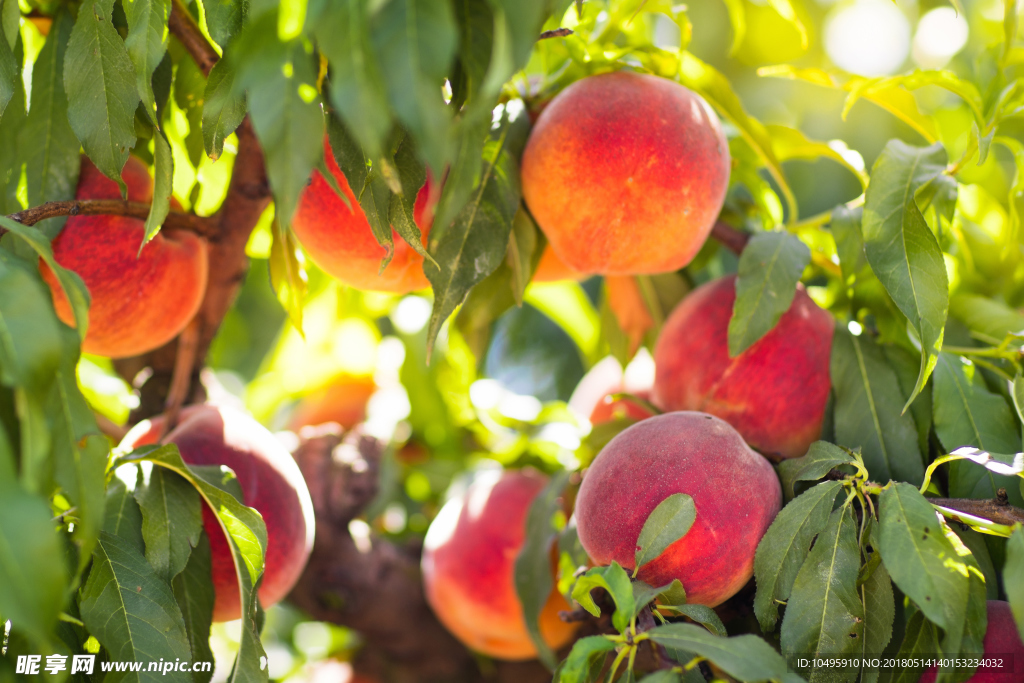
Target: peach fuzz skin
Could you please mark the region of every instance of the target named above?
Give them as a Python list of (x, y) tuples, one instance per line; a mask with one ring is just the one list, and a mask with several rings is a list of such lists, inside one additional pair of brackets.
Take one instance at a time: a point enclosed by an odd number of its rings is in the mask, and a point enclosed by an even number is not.
[[(206, 289), (208, 270), (206, 243), (196, 235), (182, 231), (161, 231), (139, 252), (145, 233), (144, 221), (121, 216), (80, 216), (69, 218), (52, 246), (56, 261), (82, 278), (91, 296), (88, 330), (83, 345), (84, 352), (116, 358), (135, 356), (162, 346), (180, 333), (199, 309)], [(89, 160), (83, 157), (76, 199), (121, 199), (120, 191), (116, 183), (103, 175)], [(153, 184), (144, 163), (130, 156), (122, 172), (130, 201), (150, 202), (153, 195)], [(71, 307), (55, 275), (44, 262), (40, 261), (40, 271), (51, 290), (56, 311), (61, 320), (70, 325), (75, 324)]]
[(726, 277), (703, 285), (686, 297), (668, 317), (657, 342), (654, 354), (656, 369), (653, 402), (664, 410), (699, 410), (719, 417), (730, 423), (755, 450), (785, 458), (804, 456), (811, 443), (819, 437), (830, 387), (830, 354), (834, 325), (832, 315), (817, 306), (799, 285), (791, 306), (772, 330), (735, 359), (728, 356), (728, 328), (735, 296), (735, 277)]
[[(434, 520), (425, 538), (422, 567), (426, 596), (435, 613), (448, 630), (471, 649), (499, 659), (522, 660), (536, 657), (537, 651), (528, 633), (514, 583), (514, 563), (525, 538), (525, 521), (530, 504), (546, 483), (546, 479), (534, 471), (524, 471), (482, 473), (464, 494), (449, 501)], [(540, 615), (540, 631), (546, 643), (556, 649), (568, 642), (575, 630), (575, 625), (562, 622), (557, 613), (570, 608), (558, 590), (553, 590)]]
[[(292, 229), (299, 242), (316, 265), (336, 279), (357, 289), (398, 293), (406, 293), (429, 287), (429, 283), (423, 272), (423, 257), (416, 252), (393, 230), (394, 255), (386, 269), (380, 273), (381, 261), (387, 251), (376, 241), (369, 223), (345, 177), (336, 163), (326, 137), (324, 143), (326, 165), (349, 201), (350, 209), (318, 171), (314, 171), (310, 183), (302, 194), (292, 222)], [(423, 245), (427, 244), (438, 188), (428, 179), (415, 198), (414, 219), (421, 232)]]
[(654, 76), (622, 71), (585, 78), (567, 87), (544, 108), (531, 133), (522, 160), (522, 184), (525, 201), (558, 257), (577, 272), (610, 275), (669, 272), (687, 265), (703, 245), (724, 203), (730, 169), (729, 147), (716, 116), (704, 100), (678, 83)]
[(740, 435), (724, 421), (700, 412), (675, 412), (649, 418), (627, 428), (609, 442), (586, 471), (576, 502), (575, 514), (580, 542), (596, 566), (617, 562), (631, 572), (634, 566), (636, 543), (648, 515), (666, 498), (679, 492), (692, 496), (696, 509), (696, 519), (686, 535), (668, 547), (661, 555), (641, 567), (637, 578), (657, 587), (681, 580), (689, 602), (714, 607), (735, 594), (752, 577), (755, 549), (783, 503), (780, 484), (769, 462), (746, 445)]
[[(1008, 602), (1003, 601), (989, 600), (987, 604), (987, 629), (983, 641), (984, 656), (1004, 659), (1003, 669), (980, 669), (964, 683), (1021, 683), (1024, 679), (1024, 643), (1018, 631)], [(919, 683), (933, 683), (937, 680), (938, 668), (934, 667), (924, 672)], [(965, 658), (972, 656), (964, 653)]]
[[(266, 525), (268, 539), (265, 554), (265, 571), (258, 595), (264, 608), (283, 599), (298, 580), (311, 552), (314, 533), (314, 516), (309, 491), (296, 464), (282, 444), (265, 428), (248, 415), (232, 408), (208, 405), (197, 405), (182, 409), (177, 425), (162, 441), (178, 445), (183, 461), (191, 465), (226, 465), (235, 472), (242, 491), (244, 503), (260, 512)], [(241, 617), (241, 604), (235, 568), (226, 537), (212, 511), (203, 504), (203, 524), (210, 541), (212, 557), (212, 581), (215, 592), (214, 621), (228, 621)], [(131, 448), (156, 443), (163, 426), (163, 417), (140, 422), (125, 438), (121, 447)]]

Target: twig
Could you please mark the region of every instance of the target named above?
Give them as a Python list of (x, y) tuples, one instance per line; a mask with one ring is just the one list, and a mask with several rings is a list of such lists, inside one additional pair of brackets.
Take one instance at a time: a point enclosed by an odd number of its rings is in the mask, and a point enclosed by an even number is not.
[(954, 498), (926, 498), (932, 505), (986, 519), (998, 524), (1009, 526), (1019, 523), (1024, 524), (1024, 511), (1009, 504), (1005, 489), (999, 489), (996, 498), (983, 500)]
[(728, 249), (738, 255), (742, 252), (750, 238), (749, 235), (721, 221), (716, 221), (711, 231), (711, 235)]
[[(75, 200), (71, 201), (50, 202), (9, 215), (8, 217), (24, 225), (30, 226), (50, 218), (65, 216), (85, 216), (108, 215), (123, 216), (146, 220), (150, 211), (150, 205), (146, 203), (118, 200)], [(172, 209), (163, 223), (165, 228), (183, 230), (195, 233), (207, 238), (213, 237), (216, 233), (215, 222), (210, 219)], [(0, 234), (7, 232), (0, 227)]]
[(176, 361), (173, 369), (170, 387), (166, 398), (163, 427), (164, 433), (161, 438), (176, 426), (180, 409), (187, 399), (195, 364), (200, 330), (200, 318), (196, 315), (187, 325), (178, 338)]
[(539, 35), (538, 40), (559, 37), (566, 37), (575, 34), (573, 30), (566, 28), (559, 28), (551, 30), (544, 31)]
[(128, 428), (118, 425), (104, 415), (97, 413), (93, 413), (100, 432), (114, 441), (119, 442), (125, 437), (128, 432)]
[(168, 23), (169, 32), (179, 40), (192, 57), (205, 76), (209, 76), (210, 71), (220, 58), (217, 52), (204, 35), (189, 11), (181, 0), (173, 0), (171, 12)]

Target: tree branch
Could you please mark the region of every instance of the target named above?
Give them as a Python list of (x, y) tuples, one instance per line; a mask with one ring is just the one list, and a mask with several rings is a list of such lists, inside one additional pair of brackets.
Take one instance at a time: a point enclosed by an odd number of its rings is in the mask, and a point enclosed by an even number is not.
[(547, 39), (557, 37), (566, 37), (575, 33), (572, 29), (564, 28), (559, 28), (551, 30), (544, 31), (540, 34), (538, 40)]
[(1019, 523), (1024, 525), (1024, 511), (1009, 504), (1005, 489), (998, 489), (996, 498), (983, 500), (954, 498), (926, 498), (930, 504), (951, 510), (986, 519), (998, 524), (1009, 526)]
[(168, 22), (169, 32), (181, 42), (205, 76), (209, 76), (210, 71), (220, 58), (219, 54), (206, 38), (182, 0), (173, 0), (172, 7)]
[(724, 222), (719, 220), (714, 225), (710, 235), (734, 253), (738, 255), (742, 252), (750, 238), (749, 234), (743, 232)]
[[(8, 217), (24, 225), (30, 226), (50, 218), (66, 216), (85, 216), (108, 215), (122, 216), (146, 220), (150, 211), (150, 205), (146, 203), (118, 200), (75, 200), (71, 201), (50, 202), (12, 214)], [(165, 228), (185, 230), (207, 238), (212, 238), (216, 235), (215, 220), (171, 209), (163, 224)], [(7, 232), (0, 227), (0, 234)]]

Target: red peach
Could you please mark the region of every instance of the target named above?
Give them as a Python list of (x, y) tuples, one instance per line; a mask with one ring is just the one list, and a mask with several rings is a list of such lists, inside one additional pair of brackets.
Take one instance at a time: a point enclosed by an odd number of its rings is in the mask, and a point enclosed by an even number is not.
[(559, 258), (577, 272), (607, 275), (671, 272), (688, 264), (703, 245), (724, 203), (730, 169), (728, 145), (716, 115), (701, 97), (672, 80), (623, 71), (587, 77), (573, 84), (556, 96), (540, 115), (528, 141), (522, 160), (522, 185), (525, 202)]
[(640, 568), (637, 578), (657, 587), (681, 580), (689, 602), (714, 607), (732, 596), (751, 578), (757, 545), (782, 506), (781, 486), (769, 462), (750, 449), (734, 429), (718, 418), (700, 412), (675, 412), (649, 418), (626, 428), (606, 445), (586, 472), (577, 498), (575, 514), (579, 539), (595, 565), (605, 565), (615, 561), (628, 570), (633, 570), (638, 537), (650, 513), (670, 495), (682, 493), (693, 497), (697, 517), (687, 534)]
[[(987, 604), (987, 630), (982, 642), (985, 658), (1003, 659), (1003, 665), (997, 669), (993, 667), (979, 667), (971, 678), (964, 683), (1022, 683), (1024, 679), (1024, 643), (1015, 622), (1008, 602), (1003, 601), (989, 600)], [(938, 673), (938, 667), (931, 667), (922, 676), (919, 683), (934, 683)], [(967, 653), (962, 657), (970, 657)]]
[[(207, 278), (207, 252), (205, 242), (194, 234), (182, 231), (161, 231), (139, 252), (145, 233), (144, 221), (121, 216), (79, 216), (70, 218), (52, 246), (56, 262), (81, 276), (92, 298), (89, 314), (89, 326), (83, 345), (84, 352), (117, 358), (133, 356), (158, 348), (178, 335), (198, 311), (205, 293)], [(120, 191), (116, 183), (105, 176), (83, 156), (76, 199), (121, 199)], [(146, 167), (138, 160), (130, 156), (122, 172), (130, 201), (147, 202), (152, 200), (153, 184)], [(50, 287), (58, 316), (67, 324), (74, 325), (74, 317), (69, 303), (56, 277), (46, 264), (40, 261), (41, 274)]]
[(676, 307), (663, 327), (654, 352), (656, 368), (654, 403), (665, 410), (701, 410), (730, 422), (751, 446), (763, 452), (787, 458), (803, 456), (812, 442), (819, 438), (830, 387), (830, 354), (834, 323), (832, 315), (817, 306), (799, 285), (791, 306), (771, 331), (736, 358), (729, 358), (727, 338), (735, 294), (735, 277), (724, 277), (697, 288)]
[[(284, 598), (297, 581), (309, 557), (314, 537), (314, 517), (309, 491), (295, 461), (274, 435), (247, 414), (225, 406), (195, 405), (182, 410), (176, 427), (164, 437), (163, 443), (176, 443), (184, 461), (191, 465), (226, 465), (234, 471), (243, 495), (243, 502), (260, 513), (266, 525), (265, 569), (259, 595), (263, 606), (269, 606)], [(212, 581), (215, 592), (214, 621), (228, 621), (241, 617), (240, 598), (235, 568), (227, 540), (213, 512), (203, 505), (204, 528), (210, 540), (212, 559)], [(121, 447), (130, 448), (156, 443), (165, 421), (160, 417), (142, 422), (130, 431)]]
[[(357, 289), (406, 293), (430, 286), (423, 272), (423, 258), (397, 234), (393, 231), (394, 255), (387, 268), (380, 272), (381, 260), (387, 253), (373, 235), (370, 225), (347, 180), (335, 161), (326, 136), (324, 142), (326, 166), (349, 201), (348, 207), (318, 170), (314, 171), (309, 185), (302, 193), (292, 224), (294, 234), (314, 263), (334, 278)], [(420, 229), (424, 247), (427, 242), (437, 199), (436, 190), (429, 179), (418, 191), (414, 207), (414, 221)]]
[[(448, 630), (471, 649), (500, 659), (521, 660), (535, 657), (537, 652), (527, 630), (514, 582), (514, 563), (525, 538), (525, 524), (529, 506), (545, 485), (546, 479), (534, 471), (489, 472), (480, 475), (464, 493), (448, 501), (431, 525), (425, 538), (422, 567), (426, 596), (435, 613)], [(576, 626), (559, 620), (558, 611), (570, 609), (562, 595), (553, 589), (542, 611), (539, 622), (542, 637), (549, 646), (557, 649), (571, 638)]]

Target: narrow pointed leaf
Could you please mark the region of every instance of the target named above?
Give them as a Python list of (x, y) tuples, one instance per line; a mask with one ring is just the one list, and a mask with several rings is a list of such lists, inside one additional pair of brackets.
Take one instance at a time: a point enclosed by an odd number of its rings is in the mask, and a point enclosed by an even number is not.
[[(236, 92), (234, 87), (235, 71), (230, 62), (220, 59), (209, 74), (203, 100), (202, 121), (203, 140), (206, 153), (212, 159), (217, 160), (223, 152), (224, 142), (240, 125), (246, 113), (246, 101), (244, 95)], [(219, 0), (207, 0), (210, 4)]]
[(185, 568), (192, 549), (197, 545), (202, 528), (202, 519), (199, 495), (193, 486), (180, 476), (166, 469), (157, 467), (152, 469), (149, 480), (135, 490), (134, 495), (140, 507), (143, 521), (142, 530), (146, 548), (146, 559), (163, 579), (168, 582)]
[(137, 89), (144, 108), (153, 124), (159, 129), (156, 99), (152, 85), (152, 75), (162, 60), (166, 51), (168, 36), (168, 20), (172, 4), (171, 0), (123, 0), (123, 5), (129, 28), (124, 43), (135, 69)]
[(154, 180), (153, 197), (149, 214), (146, 219), (144, 240), (140, 250), (155, 236), (160, 229), (169, 212), (173, 189), (173, 158), (169, 142), (161, 131), (157, 131), (154, 136)]
[(655, 559), (671, 545), (685, 536), (694, 522), (698, 514), (692, 497), (686, 494), (679, 493), (670, 496), (657, 505), (647, 518), (637, 540), (634, 576), (640, 567)]
[[(214, 593), (211, 577), (211, 553), (209, 540), (201, 529), (197, 543), (189, 556), (185, 569), (172, 579), (171, 585), (175, 598), (182, 613), (192, 653), (192, 661), (213, 661), (214, 657), (210, 647), (210, 627), (213, 615)], [(207, 672), (193, 671), (193, 683), (209, 683), (213, 675), (213, 671)]]
[(791, 680), (792, 674), (788, 671), (785, 660), (765, 641), (755, 635), (743, 635), (727, 638), (717, 636), (694, 624), (674, 623), (656, 627), (647, 632), (652, 640), (665, 647), (694, 653), (707, 659), (727, 674), (741, 681)]

